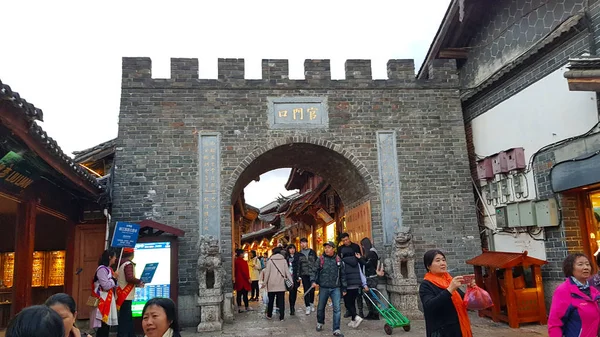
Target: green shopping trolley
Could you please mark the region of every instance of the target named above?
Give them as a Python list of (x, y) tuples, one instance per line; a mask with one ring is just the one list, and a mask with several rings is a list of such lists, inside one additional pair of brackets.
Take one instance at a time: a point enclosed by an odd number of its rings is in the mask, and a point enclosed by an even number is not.
[(369, 290), (369, 294), (363, 292), (363, 297), (367, 298), (373, 306), (385, 320), (386, 324), (384, 325), (384, 329), (387, 335), (391, 335), (393, 331), (393, 328), (402, 327), (406, 332), (410, 331), (410, 320), (403, 315), (392, 305), (388, 299), (386, 299), (380, 291), (376, 289), (370, 288)]

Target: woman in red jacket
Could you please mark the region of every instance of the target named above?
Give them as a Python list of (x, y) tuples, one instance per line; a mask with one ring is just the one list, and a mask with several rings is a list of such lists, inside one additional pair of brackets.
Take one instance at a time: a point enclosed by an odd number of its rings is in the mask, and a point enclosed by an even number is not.
[(236, 257), (234, 265), (235, 271), (235, 283), (236, 297), (238, 308), (239, 313), (245, 312), (241, 308), (242, 297), (244, 302), (245, 307), (245, 311), (251, 311), (253, 310), (249, 305), (248, 297), (248, 293), (251, 289), (251, 282), (248, 264), (246, 260), (244, 260), (244, 250), (238, 249), (236, 252)]

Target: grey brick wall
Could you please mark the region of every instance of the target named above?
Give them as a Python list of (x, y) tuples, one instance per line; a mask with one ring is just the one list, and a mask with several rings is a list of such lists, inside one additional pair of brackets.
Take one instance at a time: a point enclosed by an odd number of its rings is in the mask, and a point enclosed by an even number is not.
[[(188, 304), (197, 291), (196, 269), (199, 228), (198, 133), (217, 132), (221, 134), (221, 248), (227, 279), (224, 284), (231, 290), (231, 201), (244, 186), (259, 174), (278, 167), (297, 166), (310, 170), (330, 180), (348, 207), (371, 199), (374, 242), (379, 246), (383, 243), (377, 159), (376, 130), (393, 130), (397, 131), (397, 147), (403, 223), (413, 228), (419, 272), (423, 274), (420, 258), (426, 249), (443, 248), (452, 264), (460, 265), (462, 273), (470, 270), (462, 261), (481, 253), (466, 149), (465, 132), (458, 90), (458, 76), (452, 62), (438, 62), (432, 70), (432, 80), (415, 81), (413, 60), (393, 60), (388, 65), (389, 80), (371, 80), (370, 62), (362, 60), (347, 61), (346, 80), (331, 80), (329, 60), (307, 60), (305, 66), (306, 80), (289, 80), (287, 60), (263, 60), (263, 80), (245, 80), (243, 59), (219, 59), (218, 80), (198, 79), (198, 62), (193, 59), (172, 59), (171, 79), (152, 79), (150, 58), (124, 58), (118, 145), (116, 164), (113, 218), (133, 221), (148, 218), (185, 230), (187, 234), (181, 240), (179, 260), (180, 292)], [(329, 109), (329, 128), (325, 130), (270, 130), (267, 121), (267, 96), (326, 97)]]

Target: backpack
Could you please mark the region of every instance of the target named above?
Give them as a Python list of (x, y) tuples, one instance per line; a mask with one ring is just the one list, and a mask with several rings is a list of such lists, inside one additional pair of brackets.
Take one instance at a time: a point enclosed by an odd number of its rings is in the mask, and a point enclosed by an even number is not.
[[(320, 264), (320, 269), (322, 269), (324, 265), (324, 256), (322, 255), (319, 256)], [(338, 265), (338, 269), (339, 268), (341, 260), (339, 256), (336, 253), (335, 257), (336, 263)]]

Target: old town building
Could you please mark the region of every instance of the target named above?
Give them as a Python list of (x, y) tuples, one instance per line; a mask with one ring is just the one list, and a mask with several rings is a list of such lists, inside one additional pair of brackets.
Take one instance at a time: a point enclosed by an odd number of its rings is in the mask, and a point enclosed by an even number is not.
[[(583, 252), (591, 257), (598, 249), (600, 204), (598, 151), (600, 147), (597, 87), (589, 87), (597, 62), (592, 55), (597, 55), (600, 38), (600, 2), (579, 0), (507, 0), (488, 3), (476, 1), (452, 1), (418, 76), (420, 80), (430, 77), (428, 67), (441, 59), (455, 59), (458, 66), (461, 102), (467, 138), (472, 177), (476, 181), (479, 224), (484, 233), (482, 240), (487, 248), (498, 251), (524, 252), (549, 263), (541, 268), (547, 301), (558, 284), (563, 281), (562, 262), (568, 253)], [(534, 281), (525, 277), (529, 286)]]
[[(262, 80), (244, 79), (244, 59), (218, 59), (218, 79), (199, 79), (197, 59), (171, 59), (171, 78), (153, 79), (150, 58), (124, 58), (113, 198), (113, 218), (125, 221), (142, 217), (168, 223), (187, 232), (180, 242), (178, 307), (184, 325), (198, 324), (199, 331), (220, 329), (223, 321), (232, 319), (232, 245), (241, 220), (234, 210), (244, 187), (264, 172), (283, 167), (299, 169), (321, 177), (332, 187), (343, 204), (345, 216), (370, 204), (368, 217), (354, 217), (370, 224), (371, 238), (385, 257), (400, 249), (421, 256), (427, 249), (441, 248), (454, 260), (478, 255), (480, 247), (467, 154), (467, 145), (458, 88), (459, 82), (455, 61), (434, 61), (429, 67), (429, 79), (416, 80), (413, 60), (390, 60), (387, 66), (389, 80), (372, 80), (370, 60), (347, 60), (345, 80), (331, 80), (330, 60), (306, 60), (304, 80), (289, 80), (287, 60), (262, 60)], [(415, 313), (417, 305), (417, 281), (415, 276), (400, 278), (401, 270), (390, 269), (390, 297), (403, 312)], [(408, 262), (423, 276), (424, 268), (410, 255)], [(467, 272), (468, 267), (461, 263), (458, 270)]]
[(42, 111), (28, 102), (6, 84), (0, 83), (0, 234), (0, 318), (0, 329), (5, 328), (9, 319), (26, 306), (44, 303), (46, 299), (54, 293), (67, 292), (75, 298), (79, 308), (79, 318), (87, 319), (90, 308), (84, 305), (90, 293), (90, 282), (95, 272), (98, 259), (104, 248), (107, 225), (104, 215), (105, 188), (88, 170), (80, 166), (62, 151), (58, 145), (36, 122), (43, 120)]

